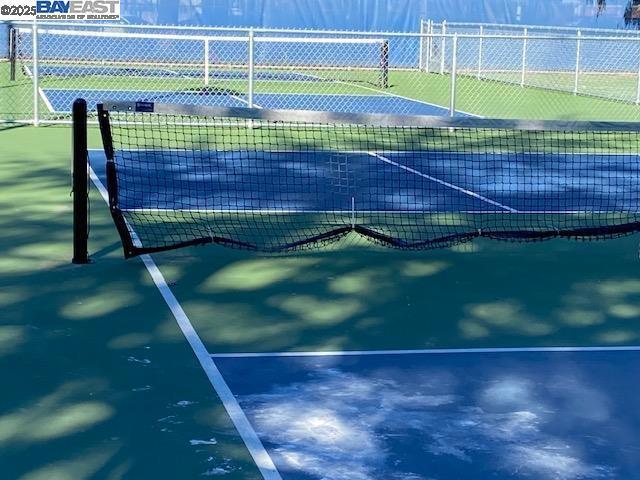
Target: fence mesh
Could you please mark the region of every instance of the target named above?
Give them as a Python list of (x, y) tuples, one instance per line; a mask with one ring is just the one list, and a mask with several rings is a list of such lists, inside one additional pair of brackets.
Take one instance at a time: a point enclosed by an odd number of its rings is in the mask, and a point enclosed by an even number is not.
[[(217, 28), (40, 24), (36, 36), (32, 25), (14, 24), (15, 60), (0, 61), (0, 119), (49, 122), (68, 121), (72, 102), (77, 96), (87, 98), (91, 111), (102, 100), (128, 101), (135, 100), (214, 106), (252, 106), (271, 109), (319, 110), (345, 112), (499, 117), (506, 118), (607, 120), (640, 120), (640, 36), (555, 35), (523, 29), (515, 34), (498, 27), (469, 27), (427, 22), (420, 33), (389, 33)], [(10, 60), (9, 33), (5, 32), (6, 58)]]

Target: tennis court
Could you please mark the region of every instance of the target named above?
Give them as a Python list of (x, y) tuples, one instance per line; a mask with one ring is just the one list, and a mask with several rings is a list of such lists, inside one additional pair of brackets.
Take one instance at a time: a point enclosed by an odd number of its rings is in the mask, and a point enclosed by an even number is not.
[[(483, 86), (482, 108), (455, 95), (450, 76), (415, 69), (419, 44), (413, 41), (406, 59), (392, 48), (388, 73), (380, 59), (390, 44), (382, 35), (351, 38), (351, 43), (320, 42), (314, 34), (297, 43), (279, 31), (255, 43), (255, 72), (231, 61), (252, 40), (144, 32), (127, 40), (125, 34), (65, 32), (43, 27), (39, 66), (26, 54), (16, 79), (0, 85), (0, 91), (25, 91), (42, 109), (42, 120), (75, 121), (73, 126), (0, 124), (2, 149), (0, 239), (0, 364), (7, 387), (0, 399), (0, 472), (15, 480), (171, 479), (366, 480), (535, 479), (564, 480), (640, 479), (640, 413), (636, 392), (640, 374), (640, 287), (637, 233), (640, 229), (640, 131), (634, 102), (618, 103), (614, 120), (594, 121), (610, 100), (520, 87), (517, 80), (495, 84), (464, 75), (464, 56), (477, 58), (478, 49), (461, 49), (457, 94)], [(74, 55), (48, 58), (46, 36), (73, 39)], [(536, 118), (542, 105), (574, 105), (549, 121)], [(96, 49), (100, 38), (123, 39), (116, 63), (109, 48)], [(443, 49), (424, 57), (437, 69)], [(85, 98), (88, 111), (78, 117), (76, 98)], [(31, 44), (28, 29), (18, 44), (26, 52)], [(485, 118), (509, 110), (512, 119)], [(87, 238), (90, 263), (85, 264), (82, 249)], [(513, 106), (513, 91), (528, 101)], [(521, 38), (511, 42), (519, 60)], [(320, 51), (321, 65), (306, 65)], [(180, 56), (183, 64), (162, 63)]]
[[(246, 258), (241, 254), (215, 274), (193, 279), (190, 266), (212, 263), (205, 247), (194, 252), (160, 254), (157, 265), (150, 255), (142, 258), (263, 478), (448, 478), (458, 474), (497, 478), (634, 478), (638, 468), (640, 414), (633, 404), (631, 379), (637, 377), (638, 347), (610, 341), (598, 346), (575, 340), (601, 323), (586, 312), (618, 289), (637, 296), (633, 283), (581, 284), (567, 298), (569, 310), (558, 314), (559, 325), (522, 310), (517, 304), (524, 298), (547, 294), (516, 286), (520, 300), (496, 301), (467, 307), (460, 340), (457, 328), (447, 334), (446, 319), (424, 319), (425, 311), (444, 312), (451, 306), (434, 299), (485, 294), (476, 288), (443, 292), (460, 281), (455, 273), (426, 298), (421, 285), (430, 284), (460, 260), (461, 273), (476, 250), (449, 251), (428, 261), (404, 251), (391, 254), (350, 248), (296, 257)], [(296, 221), (285, 226), (268, 219), (272, 215), (321, 214), (329, 218), (350, 217), (355, 212), (381, 216), (387, 226), (396, 217), (405, 230), (413, 227), (410, 215), (434, 212), (446, 215), (528, 214), (558, 226), (558, 216), (595, 213), (608, 220), (636, 211), (629, 198), (637, 196), (637, 185), (629, 185), (629, 169), (637, 169), (637, 154), (627, 155), (617, 143), (613, 153), (605, 153), (604, 139), (618, 134), (579, 133), (580, 149), (598, 145), (599, 153), (571, 153), (567, 136), (563, 153), (548, 151), (539, 133), (527, 153), (445, 152), (393, 152), (389, 150), (333, 153), (317, 147), (310, 151), (207, 150), (205, 127), (178, 127), (176, 139), (191, 131), (199, 132), (199, 150), (181, 149), (152, 149), (156, 121), (143, 127), (141, 115), (122, 126), (112, 125), (119, 186), (108, 193), (105, 151), (96, 148), (88, 151), (93, 180), (104, 200), (116, 197), (134, 238), (145, 246), (147, 225), (134, 217), (151, 211), (212, 214), (220, 225), (229, 222), (259, 231), (253, 237), (294, 236)], [(210, 325), (203, 299), (213, 292), (230, 297), (232, 308), (217, 311), (229, 324)], [(193, 234), (197, 226), (184, 223), (160, 227), (177, 241), (182, 227)], [(506, 250), (488, 248), (480, 257), (488, 268)], [(187, 268), (172, 281), (161, 272), (175, 263)], [(257, 328), (238, 346), (234, 340), (249, 324)], [(324, 346), (319, 349), (281, 348), (285, 345), (316, 344), (316, 336)], [(227, 464), (206, 472), (244, 475)], [(118, 142), (128, 145), (145, 138), (147, 148), (123, 150)], [(525, 334), (514, 348), (514, 337), (493, 336), (499, 331)], [(267, 124), (248, 127), (268, 139)], [(577, 334), (570, 346), (548, 345)], [(536, 263), (549, 254), (531, 246)], [(399, 319), (401, 326), (387, 326), (385, 316)], [(182, 307), (181, 294), (195, 314), (194, 318)], [(217, 439), (204, 439), (197, 445), (217, 445)], [(219, 126), (212, 127), (219, 138), (227, 138)], [(485, 274), (497, 282), (503, 271)], [(346, 343), (370, 348), (335, 348)], [(256, 138), (241, 144), (258, 148)], [(339, 332), (350, 323), (348, 338)], [(416, 331), (428, 335), (414, 342)], [(404, 298), (398, 304), (388, 303), (390, 298)], [(501, 228), (518, 224), (503, 220)], [(208, 167), (216, 164), (214, 178)], [(380, 192), (395, 192), (393, 199)], [(503, 268), (518, 270), (518, 263)], [(304, 333), (296, 328), (299, 317)]]
[[(263, 257), (255, 253), (212, 246), (194, 247), (126, 261), (105, 202), (94, 185), (91, 192), (91, 266), (70, 266), (69, 130), (61, 127), (25, 128), (0, 131), (10, 159), (4, 174), (7, 195), (17, 203), (1, 220), (14, 233), (3, 237), (3, 298), (2, 357), (12, 389), (3, 396), (3, 435), (14, 447), (3, 446), (2, 467), (13, 477), (57, 472), (77, 479), (110, 474), (116, 478), (146, 477), (303, 478), (344, 478), (344, 470), (365, 479), (403, 474), (416, 478), (447, 478), (456, 473), (494, 477), (635, 478), (638, 470), (638, 412), (634, 402), (638, 336), (637, 235), (601, 242), (568, 242), (559, 239), (537, 244), (498, 243), (482, 239), (466, 246), (424, 252), (353, 247), (311, 252), (300, 257)], [(100, 138), (95, 130), (90, 131), (91, 161), (100, 175)]]
[[(258, 328), (249, 351), (219, 352), (206, 341), (220, 335), (196, 307), (196, 319), (206, 339), (191, 338), (192, 345), (215, 388), (231, 416), (263, 478), (386, 478), (402, 474), (417, 478), (448, 478), (457, 474), (499, 478), (562, 477), (567, 478), (637, 478), (640, 416), (634, 403), (633, 386), (639, 355), (638, 347), (555, 347), (356, 350), (254, 352), (265, 341), (280, 345), (280, 331), (295, 333), (297, 328), (286, 320), (288, 315), (300, 316), (304, 324), (313, 328), (330, 347), (343, 344), (336, 329), (349, 322), (365, 344), (384, 345), (401, 344), (415, 346), (410, 332), (391, 334), (383, 324), (384, 313), (404, 318), (404, 328), (417, 328), (427, 333), (443, 323), (416, 325), (426, 319), (410, 316), (427, 306), (418, 289), (446, 266), (451, 254), (421, 261), (401, 253), (395, 258), (364, 255), (363, 264), (348, 274), (359, 262), (350, 252), (289, 259), (246, 260), (239, 258), (213, 277), (213, 283), (205, 291), (227, 292), (238, 301), (243, 298), (268, 302), (253, 313), (243, 307), (241, 315), (256, 315), (273, 323), (258, 326), (260, 320), (240, 319), (232, 310), (222, 315), (241, 324), (222, 328), (230, 334), (248, 322)], [(498, 331), (524, 328), (530, 338), (551, 339), (558, 333), (544, 319), (536, 320), (509, 302), (474, 306), (478, 319), (468, 319), (470, 344), (483, 343), (482, 322)], [(171, 209), (183, 192), (163, 192), (153, 179), (163, 178), (168, 186), (185, 172), (148, 172), (149, 193), (163, 199)], [(367, 319), (367, 313), (375, 315), (375, 302), (367, 292), (370, 282), (378, 283), (374, 290), (384, 297), (404, 297), (401, 313), (384, 310), (378, 320)], [(180, 292), (174, 297), (160, 273), (153, 266), (156, 280), (185, 332), (190, 332), (189, 318), (180, 307)], [(166, 268), (176, 260), (182, 265), (209, 264), (210, 255), (203, 250), (195, 256), (160, 257)], [(99, 187), (106, 184), (103, 152), (95, 149), (89, 153)], [(395, 293), (384, 272), (402, 276), (411, 293)], [(459, 191), (445, 201), (454, 209), (469, 207)], [(243, 285), (245, 268), (257, 275), (256, 284)], [(332, 262), (339, 262), (343, 275), (321, 279), (333, 270)], [(495, 250), (481, 254), (486, 262), (495, 262), (500, 254)], [(391, 343), (372, 337), (383, 330), (391, 335)], [(592, 328), (575, 318), (577, 331)], [(187, 296), (192, 281), (177, 288)], [(216, 471), (231, 474), (234, 467), (225, 466)], [(540, 249), (532, 254), (538, 259), (546, 254)], [(440, 312), (447, 307), (441, 304), (430, 307)], [(324, 281), (333, 293), (322, 293)], [(516, 298), (529, 296), (518, 288)], [(241, 283), (224, 286), (232, 278)], [(357, 302), (345, 300), (356, 293)], [(202, 209), (211, 204), (202, 198)], [(430, 477), (420, 476), (426, 467)], [(268, 184), (278, 177), (265, 177)], [(478, 201), (479, 210), (488, 207)]]

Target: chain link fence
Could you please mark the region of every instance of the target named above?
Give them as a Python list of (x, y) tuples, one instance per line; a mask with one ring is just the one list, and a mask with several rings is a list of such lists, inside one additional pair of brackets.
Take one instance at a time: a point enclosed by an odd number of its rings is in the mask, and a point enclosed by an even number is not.
[(446, 21), (438, 22), (428, 19), (421, 19), (420, 24), (420, 29), (421, 33), (442, 33), (472, 35), (523, 35), (526, 29), (528, 35), (555, 36), (575, 36), (579, 34), (590, 36), (619, 37), (629, 37), (636, 38), (640, 37), (640, 31), (635, 29), (580, 28), (576, 27), (549, 26), (539, 25), (509, 24), (503, 24), (468, 22), (452, 22)]
[(103, 100), (142, 101), (203, 105), (348, 112), (546, 119), (640, 120), (640, 37), (634, 36), (544, 35), (523, 30), (520, 34), (450, 33), (446, 24), (423, 23), (422, 33), (318, 31), (304, 30), (85, 24), (54, 22), (35, 25), (16, 23), (5, 30), (6, 61), (0, 61), (0, 120), (43, 123), (69, 122), (72, 101), (78, 97), (86, 98), (91, 108)]

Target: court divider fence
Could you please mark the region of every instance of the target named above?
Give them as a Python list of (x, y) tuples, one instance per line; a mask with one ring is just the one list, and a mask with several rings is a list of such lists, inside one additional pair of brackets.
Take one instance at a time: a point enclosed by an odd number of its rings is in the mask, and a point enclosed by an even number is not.
[(371, 113), (465, 115), (511, 118), (556, 119), (640, 120), (640, 35), (597, 35), (588, 30), (557, 34), (527, 26), (514, 34), (479, 24), (464, 34), (464, 24), (422, 22), (420, 32), (412, 33), (212, 27), (187, 27), (113, 24), (80, 24), (71, 22), (13, 23), (8, 38), (9, 62), (0, 93), (0, 120), (33, 123), (70, 123), (72, 101), (80, 95), (88, 100), (90, 110), (101, 100), (144, 100), (205, 105), (262, 107), (267, 108)]

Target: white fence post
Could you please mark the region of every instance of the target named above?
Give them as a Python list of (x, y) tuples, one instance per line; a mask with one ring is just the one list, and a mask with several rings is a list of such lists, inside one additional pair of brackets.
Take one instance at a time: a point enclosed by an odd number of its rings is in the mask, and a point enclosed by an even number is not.
[(38, 41), (38, 29), (36, 20), (34, 17), (32, 29), (32, 51), (33, 63), (32, 67), (33, 95), (33, 118), (34, 126), (39, 126), (39, 64)]
[[(637, 81), (636, 94), (636, 98), (635, 102), (636, 104), (640, 104), (640, 63), (638, 67)], [(640, 37), (636, 43), (638, 43), (639, 44), (639, 48), (640, 48)]]
[(445, 68), (445, 64), (446, 42), (446, 21), (442, 21), (441, 38), (440, 46), (441, 50), (440, 67), (440, 75), (444, 74)]
[(254, 95), (254, 62), (255, 64), (254, 48), (255, 44), (254, 31), (252, 27), (249, 31), (248, 36), (248, 78), (248, 107), (253, 109), (254, 105), (253, 97)]
[(527, 44), (528, 29), (524, 28), (523, 32), (522, 55), (521, 78), (520, 84), (523, 88), (525, 84), (526, 66)]
[(579, 82), (580, 68), (581, 46), (581, 32), (579, 29), (577, 33), (576, 50), (575, 75), (574, 80), (574, 89), (573, 91), (574, 95), (577, 95), (579, 91)]
[(428, 35), (429, 33), (427, 48), (427, 70), (428, 74), (432, 68), (430, 68), (431, 60), (433, 57), (433, 50), (434, 36), (433, 38), (434, 30), (434, 22), (431, 20), (429, 20), (430, 23), (428, 27)]
[(456, 33), (453, 37), (452, 48), (452, 57), (451, 74), (450, 97), (449, 116), (454, 118), (456, 111), (456, 91), (457, 69), (457, 54), (458, 38)]
[(210, 74), (209, 70), (210, 66), (209, 63), (210, 47), (210, 43), (208, 38), (204, 40), (204, 85), (207, 86), (209, 85), (209, 80)]
[(431, 57), (433, 49), (433, 36), (432, 38), (433, 30), (433, 20), (429, 19), (427, 25), (426, 33), (430, 36), (426, 36), (426, 55), (425, 70), (428, 74), (430, 71), (430, 67)]
[(478, 53), (477, 78), (479, 79), (481, 78), (481, 74), (483, 55), (483, 44), (484, 26), (480, 24), (479, 31), (479, 40)]
[(423, 71), (425, 68), (424, 56), (425, 48), (425, 37), (423, 36), (425, 32), (425, 20), (421, 18), (420, 23), (420, 27), (419, 50), (419, 71)]

